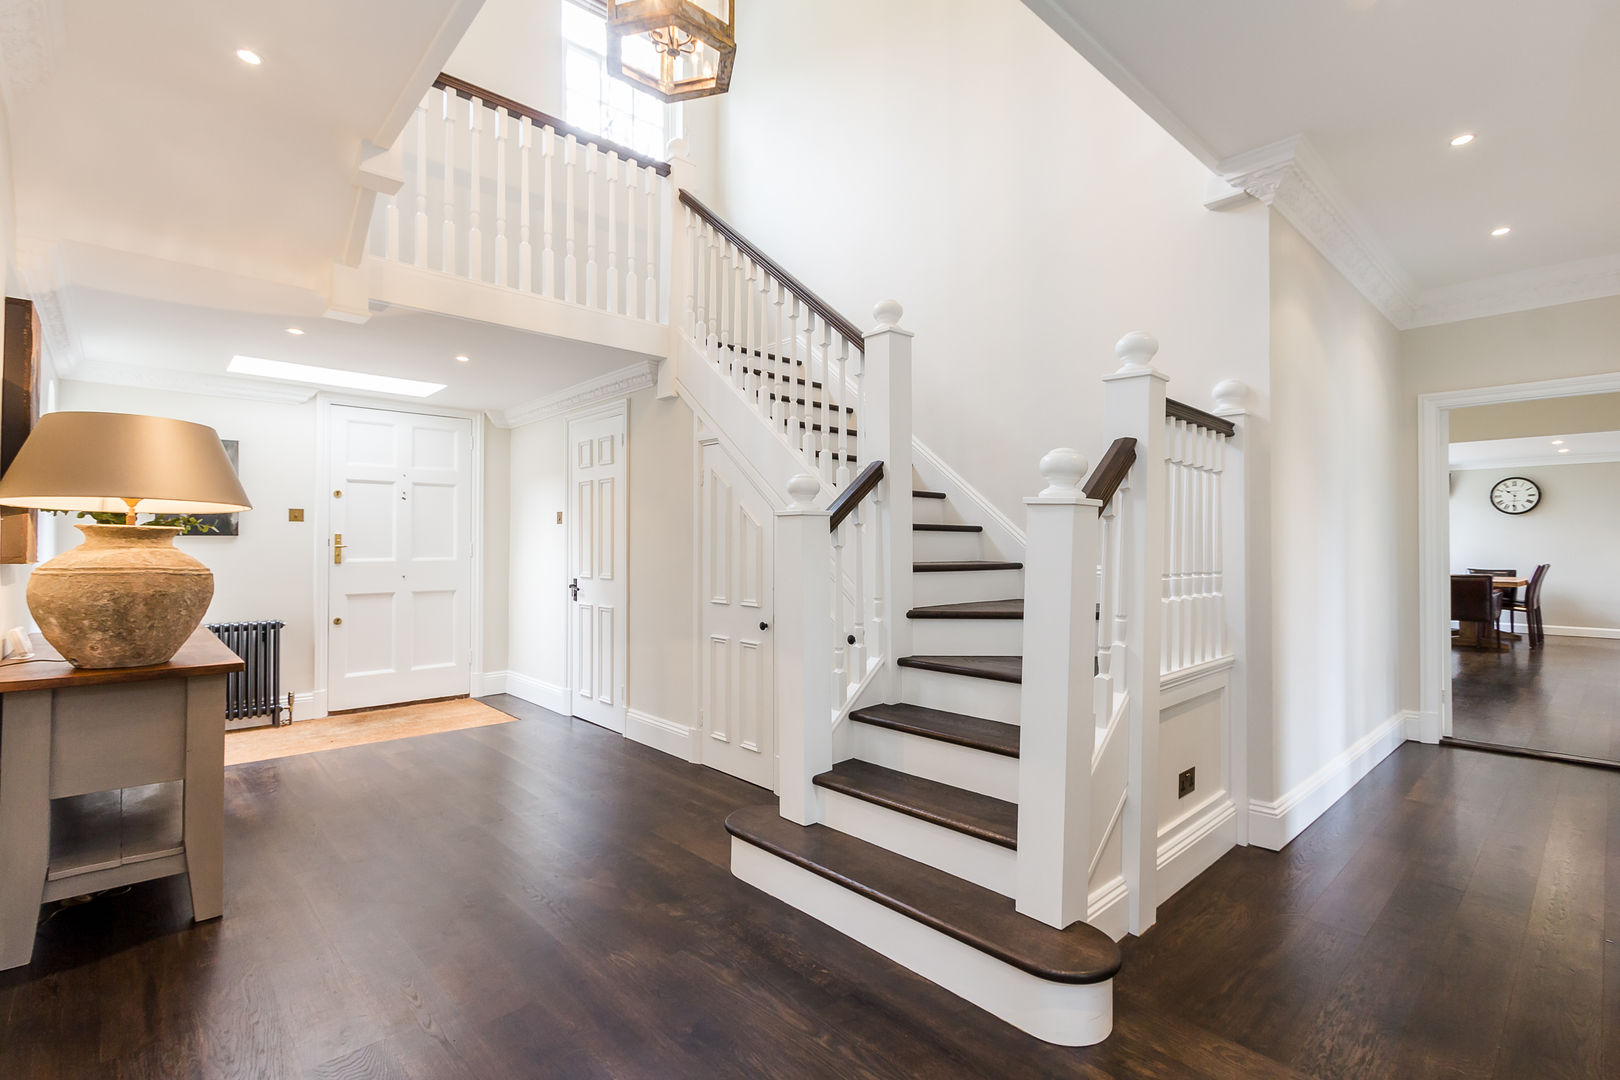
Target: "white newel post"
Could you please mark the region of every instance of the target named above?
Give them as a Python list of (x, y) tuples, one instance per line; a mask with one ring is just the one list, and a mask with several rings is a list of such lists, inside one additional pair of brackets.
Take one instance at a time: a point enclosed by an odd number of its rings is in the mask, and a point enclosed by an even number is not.
[(1084, 495), (1087, 461), (1077, 450), (1064, 448), (1051, 451), (1039, 463), (1046, 486), (1037, 497), (1026, 499), (1025, 601), (1018, 799), (1016, 910), (1060, 929), (1088, 916), (1090, 854), (1089, 816), (1095, 725), (1093, 713), (1093, 670), (1097, 637), (1096, 609), (1100, 502)]
[(783, 817), (805, 826), (820, 820), (812, 777), (832, 767), (832, 706), (829, 676), (833, 645), (830, 512), (814, 506), (822, 485), (816, 476), (802, 472), (788, 481), (789, 508), (777, 512), (775, 523), (775, 643), (780, 811)]
[[(683, 335), (691, 337), (697, 345), (695, 319), (696, 269), (695, 246), (699, 241), (690, 225), (692, 214), (679, 200), (681, 189), (690, 190), (694, 184), (696, 171), (683, 138), (676, 138), (669, 143), (667, 149), (670, 171), (664, 186), (663, 212), (658, 215), (658, 253), (662, 263), (664, 295), (661, 299), (668, 323), (666, 358), (660, 366), (656, 394), (661, 398), (674, 396)], [(645, 318), (658, 321), (660, 303), (651, 294)], [(654, 174), (648, 173), (649, 185), (654, 181)], [(649, 211), (648, 230), (653, 227)]]
[(1237, 379), (1224, 379), (1213, 388), (1214, 413), (1231, 421), (1238, 430), (1226, 440), (1224, 467), (1219, 478), (1221, 579), (1215, 583), (1224, 608), (1226, 650), (1236, 658), (1227, 689), (1229, 725), (1229, 790), (1237, 811), (1237, 843), (1248, 844), (1248, 711), (1250, 666), (1247, 653), (1247, 473), (1251, 459), (1249, 426), (1246, 422), (1248, 387)]
[(869, 632), (876, 632), (892, 694), (898, 694), (898, 669), (894, 660), (910, 654), (910, 628), (907, 614), (912, 606), (913, 559), (912, 450), (912, 333), (897, 325), (904, 311), (898, 302), (884, 299), (873, 308), (877, 326), (865, 334), (860, 409), (856, 416), (858, 472), (872, 461), (883, 461), (887, 496), (880, 505), (880, 535), (885, 541), (876, 556), (882, 565), (875, 568), (874, 583), (884, 601)]
[(1155, 923), (1158, 833), (1156, 780), (1158, 760), (1166, 505), (1165, 404), (1167, 377), (1151, 366), (1159, 345), (1151, 335), (1138, 331), (1124, 335), (1115, 348), (1122, 365), (1116, 373), (1105, 377), (1105, 429), (1113, 438), (1134, 437), (1137, 462), (1122, 511), (1131, 542), (1120, 552), (1127, 620), (1125, 680), (1129, 696), (1129, 737), (1126, 808), (1122, 825), (1124, 874), (1129, 891), (1130, 930), (1142, 934)]

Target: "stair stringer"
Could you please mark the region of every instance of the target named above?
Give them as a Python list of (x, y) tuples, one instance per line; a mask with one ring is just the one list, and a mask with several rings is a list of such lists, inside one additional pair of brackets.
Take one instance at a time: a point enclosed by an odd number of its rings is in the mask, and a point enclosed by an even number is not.
[(955, 508), (970, 508), (975, 517), (968, 519), (983, 526), (984, 558), (1021, 561), (1025, 553), (1026, 539), (1024, 531), (957, 472), (938, 454), (913, 435), (912, 443), (913, 469), (923, 488), (946, 493), (948, 506)]

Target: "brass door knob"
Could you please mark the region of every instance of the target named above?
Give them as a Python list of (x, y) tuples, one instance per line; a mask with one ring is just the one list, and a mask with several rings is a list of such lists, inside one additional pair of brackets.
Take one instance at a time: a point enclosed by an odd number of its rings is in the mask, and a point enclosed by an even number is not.
[(332, 619), (333, 625), (342, 625), (342, 617), (336, 617)]

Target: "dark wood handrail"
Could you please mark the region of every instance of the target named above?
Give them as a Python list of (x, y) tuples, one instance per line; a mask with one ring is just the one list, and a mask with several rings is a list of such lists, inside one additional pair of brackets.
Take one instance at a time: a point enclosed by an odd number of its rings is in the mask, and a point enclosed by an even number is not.
[(1178, 419), (1216, 432), (1227, 438), (1235, 436), (1235, 425), (1230, 421), (1187, 404), (1167, 398), (1165, 404), (1165, 413), (1168, 418)]
[(882, 478), (884, 466), (882, 461), (873, 461), (866, 466), (856, 479), (837, 496), (829, 507), (830, 519), (830, 531), (835, 531), (843, 521), (869, 493), (875, 489)]
[(574, 136), (578, 142), (596, 146), (604, 152), (616, 153), (621, 159), (634, 162), (639, 166), (651, 169), (661, 176), (670, 175), (670, 165), (567, 123), (561, 119), (461, 79), (441, 73), (433, 84), (435, 88), (445, 89), (470, 100), (477, 99), (490, 108), (505, 108), (510, 115), (527, 118), (537, 124), (551, 128), (560, 136)]
[(1122, 437), (1113, 442), (1084, 485), (1084, 490), (1087, 498), (1099, 500), (1104, 508), (1108, 505), (1133, 466), (1136, 456), (1136, 439), (1129, 437)]
[(734, 244), (758, 265), (763, 267), (801, 301), (857, 349), (863, 349), (864, 335), (850, 320), (841, 315), (795, 277), (766, 255), (689, 192), (683, 189), (679, 193), (679, 200)]

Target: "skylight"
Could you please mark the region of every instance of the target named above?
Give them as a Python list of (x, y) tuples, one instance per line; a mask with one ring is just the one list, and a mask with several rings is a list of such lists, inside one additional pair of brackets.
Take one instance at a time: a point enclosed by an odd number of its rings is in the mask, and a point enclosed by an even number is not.
[(447, 384), (436, 383), (309, 365), (278, 361), (255, 357), (235, 355), (226, 369), (232, 373), (356, 390), (424, 398), (443, 390)]

